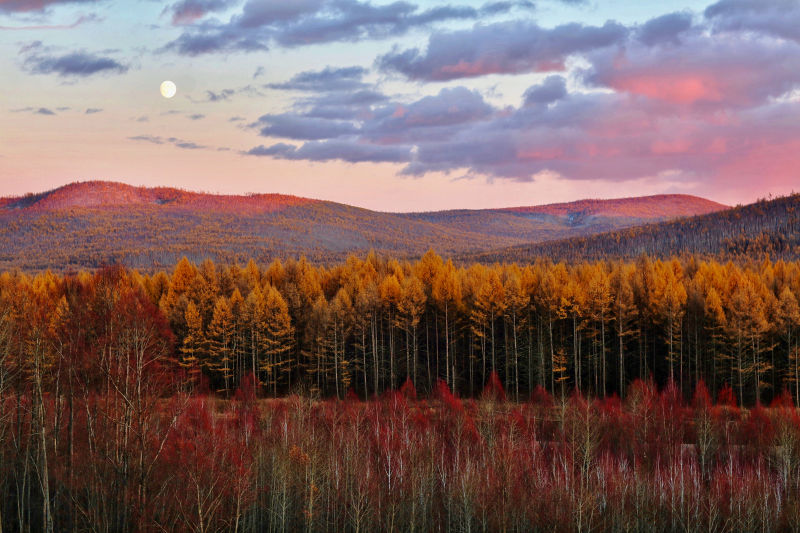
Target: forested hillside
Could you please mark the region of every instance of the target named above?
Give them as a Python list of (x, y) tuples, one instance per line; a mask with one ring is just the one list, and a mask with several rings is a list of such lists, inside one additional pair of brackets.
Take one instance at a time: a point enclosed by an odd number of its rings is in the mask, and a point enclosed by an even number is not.
[(557, 205), (491, 210), (469, 210), (428, 213), (383, 213), (330, 202), (279, 195), (224, 196), (163, 188), (149, 189), (108, 182), (76, 183), (42, 194), (0, 199), (0, 268), (20, 268), (32, 271), (51, 269), (62, 271), (116, 264), (148, 270), (170, 267), (184, 255), (197, 262), (208, 259), (221, 263), (247, 262), (251, 258), (264, 262), (279, 258), (305, 256), (315, 262), (337, 262), (353, 252), (377, 251), (398, 257), (418, 258), (431, 247), (448, 256), (467, 253), (477, 253), (501, 247), (588, 234), (640, 224), (644, 222), (718, 210), (726, 207), (697, 197), (673, 196), (587, 201)]
[(610, 258), (632, 259), (642, 254), (664, 258), (676, 255), (694, 255), (724, 259), (745, 260), (767, 256), (776, 259), (797, 260), (800, 256), (800, 194), (769, 200), (765, 200), (728, 210), (668, 222), (654, 223), (596, 235), (522, 245), (468, 256), (467, 260), (492, 261), (530, 261), (539, 257), (570, 261), (599, 260)]

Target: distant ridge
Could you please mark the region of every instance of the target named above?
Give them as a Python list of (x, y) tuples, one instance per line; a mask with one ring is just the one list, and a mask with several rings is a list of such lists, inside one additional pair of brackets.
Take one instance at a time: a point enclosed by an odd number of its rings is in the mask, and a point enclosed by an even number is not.
[(498, 261), (528, 262), (541, 257), (557, 261), (576, 261), (614, 259), (633, 259), (643, 254), (658, 258), (687, 255), (735, 260), (759, 260), (767, 255), (774, 260), (800, 260), (800, 193), (787, 196), (764, 200), (722, 211), (657, 223), (653, 223), (592, 235), (513, 246), (461, 257), (465, 261), (493, 262)]
[(682, 194), (664, 194), (640, 197), (631, 197), (615, 199), (586, 199), (570, 202), (527, 207), (511, 207), (503, 210), (516, 213), (539, 213), (557, 216), (563, 216), (573, 213), (580, 213), (601, 216), (622, 216), (642, 218), (670, 218), (690, 216), (718, 211), (730, 207), (698, 196)]
[[(84, 181), (71, 183), (42, 193), (31, 193), (23, 196), (0, 198), (0, 208), (13, 209), (56, 209), (159, 205), (178, 206), (212, 210), (251, 208), (271, 211), (282, 207), (318, 203), (323, 201), (289, 195), (270, 193), (253, 193), (244, 195), (205, 193), (167, 187), (144, 187), (109, 181)], [(681, 194), (662, 194), (649, 196), (611, 199), (584, 199), (571, 202), (489, 209), (464, 209), (409, 213), (391, 213), (411, 217), (421, 217), (444, 216), (450, 214), (503, 212), (517, 214), (541, 214), (559, 217), (572, 215), (640, 218), (645, 219), (682, 217), (713, 212), (725, 209), (729, 206), (696, 196)]]
[(318, 201), (289, 195), (273, 194), (226, 195), (186, 191), (181, 189), (164, 187), (148, 188), (107, 181), (87, 181), (73, 183), (42, 193), (25, 195), (21, 197), (0, 199), (0, 206), (9, 209), (52, 209), (86, 208), (155, 205), (166, 205), (217, 210), (242, 209), (254, 209), (270, 211), (289, 206), (313, 203)]
[(197, 262), (206, 259), (227, 263), (243, 263), (252, 258), (262, 262), (303, 255), (316, 262), (337, 262), (350, 253), (364, 253), (371, 250), (400, 258), (419, 257), (431, 248), (444, 255), (454, 257), (540, 242), (588, 235), (696, 214), (724, 210), (726, 206), (693, 196), (672, 195), (606, 200), (586, 200), (552, 205), (473, 210), (456, 210), (420, 213), (384, 213), (333, 202), (276, 194), (228, 195), (210, 194), (163, 187), (146, 188), (105, 181), (77, 182), (42, 193), (0, 199), (0, 269), (19, 268), (30, 270), (95, 268), (111, 262), (145, 270), (171, 266), (184, 255)]

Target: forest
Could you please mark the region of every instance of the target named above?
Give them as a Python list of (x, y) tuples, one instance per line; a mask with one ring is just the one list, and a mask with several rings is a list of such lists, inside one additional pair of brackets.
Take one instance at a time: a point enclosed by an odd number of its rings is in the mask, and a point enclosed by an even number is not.
[(4, 531), (139, 531), (502, 530), (509, 531), (610, 529), (684, 531), (792, 530), (799, 522), (800, 417), (794, 407), (800, 398), (800, 263), (767, 260), (745, 263), (639, 257), (632, 261), (507, 264), (457, 266), (431, 251), (413, 263), (371, 254), (331, 266), (315, 266), (303, 259), (242, 266), (182, 260), (170, 271), (145, 274), (118, 266), (66, 274), (0, 273), (0, 528)]

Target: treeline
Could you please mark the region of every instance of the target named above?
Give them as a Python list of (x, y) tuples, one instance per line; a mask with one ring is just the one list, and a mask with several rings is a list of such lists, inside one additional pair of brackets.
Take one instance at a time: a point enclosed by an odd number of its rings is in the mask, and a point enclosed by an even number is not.
[(642, 225), (601, 234), (515, 246), (468, 256), (469, 261), (506, 261), (529, 262), (541, 257), (572, 262), (612, 258), (632, 260), (643, 254), (656, 258), (690, 255), (728, 260), (747, 260), (754, 257), (768, 256), (775, 259), (800, 260), (800, 193), (769, 200), (763, 199), (755, 203), (724, 211), (666, 222)]
[(702, 378), (715, 394), (725, 385), (732, 386), (740, 405), (768, 401), (786, 388), (797, 402), (800, 392), (800, 264), (778, 261), (745, 266), (712, 262), (638, 259), (634, 262), (556, 263), (457, 267), (430, 251), (418, 262), (402, 262), (370, 255), (334, 267), (314, 266), (304, 260), (276, 261), (262, 269), (252, 261), (245, 267), (219, 267), (208, 261), (196, 265), (184, 259), (169, 273), (144, 274), (119, 268), (69, 275), (7, 273), (0, 275), (0, 323), (4, 329), (5, 368), (21, 377), (39, 371), (42, 391), (63, 386), (66, 361), (81, 361), (81, 367), (98, 373), (109, 357), (109, 346), (125, 341), (159, 347), (160, 364), (182, 372), (184, 385), (229, 395), (250, 372), (257, 377), (262, 395), (279, 396), (292, 392), (342, 398), (351, 390), (362, 399), (395, 388), (408, 379), (423, 393), (431, 392), (440, 378), (460, 396), (474, 396), (494, 371), (513, 400), (528, 398), (537, 385), (557, 396), (576, 390), (589, 396), (626, 395), (629, 381), (652, 378), (661, 386), (672, 380), (685, 397)]

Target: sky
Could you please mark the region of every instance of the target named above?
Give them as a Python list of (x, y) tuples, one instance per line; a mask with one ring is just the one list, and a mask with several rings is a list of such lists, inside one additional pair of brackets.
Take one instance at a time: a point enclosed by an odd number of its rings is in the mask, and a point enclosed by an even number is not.
[[(220, 193), (274, 192), (335, 201), (383, 211), (412, 211), (533, 205), (587, 198), (610, 198), (667, 193), (694, 194), (733, 205), (800, 189), (800, 0), (643, 1), (639, 0), (176, 0), (0, 0), (0, 197), (44, 191), (75, 181), (102, 180)], [(178, 86), (174, 98), (163, 98), (158, 87), (166, 79)]]

